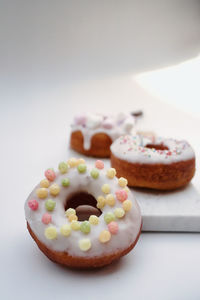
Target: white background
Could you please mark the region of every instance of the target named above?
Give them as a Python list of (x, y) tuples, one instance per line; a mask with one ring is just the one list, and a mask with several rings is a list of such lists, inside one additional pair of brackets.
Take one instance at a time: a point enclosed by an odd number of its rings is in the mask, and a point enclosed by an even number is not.
[[(30, 191), (41, 178), (45, 169), (52, 166), (56, 167), (58, 162), (68, 157), (69, 124), (74, 114), (82, 110), (103, 111), (131, 110), (145, 106), (149, 115), (157, 100), (143, 91), (138, 82), (149, 90), (153, 78), (152, 92), (161, 97), (161, 101), (173, 102), (181, 110), (193, 114), (194, 130), (198, 132), (200, 108), (196, 96), (199, 91), (197, 85), (193, 86), (190, 82), (196, 82), (199, 72), (198, 66), (181, 78), (178, 71), (176, 79), (178, 88), (173, 84), (172, 88), (178, 97), (180, 89), (190, 91), (182, 102), (180, 95), (176, 102), (171, 92), (166, 99), (163, 94), (169, 83), (164, 75), (161, 89), (157, 89), (161, 82), (156, 79), (161, 77), (141, 77), (141, 73), (176, 65), (196, 57), (200, 51), (200, 1), (48, 1), (16, 1), (0, 1), (0, 52), (0, 94), (1, 163), (1, 201), (0, 220), (1, 224), (0, 265), (0, 299), (66, 299), (156, 299), (200, 299), (199, 279), (200, 275), (200, 234), (150, 233), (143, 233), (134, 251), (118, 262), (103, 269), (92, 271), (76, 271), (65, 269), (54, 264), (41, 254), (29, 236), (25, 226), (23, 204)], [(168, 114), (170, 133), (175, 123)], [(185, 132), (185, 136), (190, 139), (189, 132)], [(180, 129), (181, 125), (178, 121), (176, 126)]]

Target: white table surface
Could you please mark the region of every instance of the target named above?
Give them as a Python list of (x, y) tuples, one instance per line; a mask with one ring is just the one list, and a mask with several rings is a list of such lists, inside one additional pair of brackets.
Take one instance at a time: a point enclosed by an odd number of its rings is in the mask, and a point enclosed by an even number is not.
[[(1, 144), (0, 148), (1, 166), (1, 199), (0, 222), (1, 226), (0, 261), (0, 299), (35, 299), (110, 299), (189, 300), (200, 300), (200, 235), (196, 233), (142, 233), (139, 242), (133, 251), (118, 262), (105, 268), (93, 271), (76, 271), (63, 268), (52, 263), (40, 252), (26, 230), (23, 207), (26, 197), (43, 175), (43, 171), (48, 167), (53, 166), (67, 157), (68, 146), (69, 126), (72, 115), (80, 110), (120, 111), (125, 107), (127, 111), (143, 107), (146, 112), (143, 128), (155, 130), (160, 134), (183, 137), (182, 131), (175, 120), (176, 110), (159, 101), (161, 115), (157, 115), (159, 127), (154, 125), (148, 112), (152, 102), (158, 101), (144, 91), (132, 78), (133, 74), (189, 59), (199, 53), (199, 5), (197, 1), (153, 1), (154, 5), (133, 4), (127, 2), (125, 6), (114, 1), (107, 2), (89, 1), (80, 2), (60, 1), (59, 5), (52, 1), (2, 1), (0, 11), (2, 24), (1, 29), (1, 43), (2, 49), (0, 74), (1, 82), (0, 116)], [(184, 127), (184, 137), (190, 141), (191, 130), (199, 137), (198, 118), (193, 116), (193, 122)], [(170, 121), (169, 126), (164, 126), (166, 120), (163, 116), (167, 106), (170, 111), (168, 117)], [(192, 141), (196, 150), (199, 146), (199, 138)], [(190, 100), (196, 112), (200, 111), (200, 106), (194, 103)], [(187, 119), (188, 115), (184, 111), (181, 117)]]
[[(1, 188), (1, 245), (0, 249), (1, 267), (1, 287), (0, 291), (1, 299), (12, 299), (14, 294), (20, 299), (35, 299), (36, 295), (44, 299), (54, 299), (55, 295), (70, 297), (77, 299), (84, 298), (92, 300), (95, 294), (95, 299), (121, 299), (121, 297), (134, 297), (138, 299), (198, 299), (200, 291), (199, 285), (200, 263), (200, 234), (143, 233), (135, 249), (128, 255), (117, 263), (100, 270), (92, 271), (73, 271), (59, 267), (51, 262), (39, 251), (27, 232), (25, 223), (23, 205), (28, 194), (43, 176), (43, 171), (49, 167), (56, 167), (59, 161), (66, 159), (69, 154), (68, 150), (69, 124), (73, 114), (77, 111), (77, 107), (81, 108), (80, 97), (76, 91), (87, 98), (83, 105), (86, 110), (90, 108), (100, 109), (104, 107), (112, 111), (112, 104), (106, 104), (110, 98), (117, 100), (117, 108), (121, 107), (120, 99), (122, 91), (129, 89), (130, 94), (123, 102), (129, 111), (139, 104), (136, 100), (131, 103), (130, 99), (140, 91), (140, 107), (148, 107), (147, 98), (150, 105), (156, 100), (147, 95), (134, 85), (131, 79), (126, 78), (122, 79), (112, 80), (113, 96), (108, 93), (109, 80), (94, 85), (90, 82), (75, 86), (70, 89), (66, 88), (48, 96), (43, 95), (28, 103), (21, 101), (15, 103), (5, 103), (1, 112), (1, 124), (3, 143), (0, 148), (2, 160), (1, 165), (2, 170), (1, 175), (3, 184)], [(100, 99), (105, 92), (105, 96), (101, 102), (92, 102), (96, 93)], [(168, 107), (161, 103), (163, 110)], [(148, 122), (148, 113), (145, 118)], [(73, 155), (77, 154), (71, 151)]]

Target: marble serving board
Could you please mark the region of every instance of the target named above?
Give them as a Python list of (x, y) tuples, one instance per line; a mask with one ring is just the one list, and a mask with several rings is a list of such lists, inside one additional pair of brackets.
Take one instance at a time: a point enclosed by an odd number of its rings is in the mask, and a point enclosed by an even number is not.
[(143, 231), (172, 231), (195, 232), (200, 232), (200, 194), (193, 183), (191, 183), (186, 187), (175, 191), (167, 192), (155, 191), (138, 189), (134, 189), (135, 194), (141, 208), (143, 219)]

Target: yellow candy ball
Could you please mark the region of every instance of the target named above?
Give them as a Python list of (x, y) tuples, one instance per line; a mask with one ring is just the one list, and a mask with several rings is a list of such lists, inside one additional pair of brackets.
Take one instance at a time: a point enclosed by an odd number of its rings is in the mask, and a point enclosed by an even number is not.
[(124, 209), (120, 208), (116, 208), (114, 212), (115, 216), (118, 218), (122, 218), (125, 214), (125, 213)]
[(60, 229), (61, 234), (64, 236), (69, 236), (71, 233), (71, 228), (69, 224), (64, 224)]
[(69, 217), (71, 215), (76, 215), (76, 210), (72, 208), (70, 208), (66, 210), (65, 213), (66, 217)]
[(101, 189), (103, 193), (108, 194), (110, 193), (110, 186), (108, 184), (104, 184)]
[(122, 177), (120, 177), (118, 181), (119, 186), (125, 188), (127, 186), (128, 182), (126, 178)]
[(105, 198), (103, 196), (99, 196), (97, 199), (97, 208), (101, 209), (102, 208), (105, 206), (106, 202)]
[(99, 222), (99, 218), (95, 215), (91, 215), (89, 218), (89, 220), (90, 224), (95, 225), (97, 225)]
[(126, 186), (124, 189), (128, 194), (130, 190), (130, 189)]
[(72, 230), (76, 231), (80, 230), (80, 224), (81, 226), (80, 222), (76, 221), (77, 220), (72, 220), (71, 224), (70, 225)]
[(48, 190), (45, 188), (40, 188), (36, 190), (36, 195), (37, 193), (38, 198), (43, 199), (45, 199), (48, 195)]
[(85, 164), (86, 163), (84, 159), (83, 158), (79, 158), (78, 160), (77, 158), (76, 166), (78, 166), (80, 164)]
[(52, 240), (56, 238), (57, 236), (57, 231), (55, 227), (51, 226), (45, 229), (45, 237), (48, 239)]
[(75, 158), (70, 158), (67, 163), (68, 163), (68, 164), (72, 169), (72, 167), (76, 167), (77, 165), (77, 159)]
[(115, 168), (111, 168), (107, 170), (107, 177), (111, 179), (113, 179), (115, 177), (116, 173), (116, 172)]
[(113, 206), (115, 205), (115, 199), (113, 195), (114, 194), (108, 194), (106, 197), (106, 204), (112, 207)]
[(50, 183), (47, 179), (43, 179), (42, 181), (41, 179), (40, 186), (43, 188), (48, 188), (50, 184)]
[(111, 235), (109, 231), (105, 230), (104, 230), (100, 233), (99, 237), (99, 241), (102, 243), (105, 243), (109, 241), (111, 239)]
[(79, 242), (79, 248), (83, 251), (88, 251), (91, 247), (91, 242), (89, 238), (84, 238), (86, 239), (81, 239)]
[(125, 200), (122, 205), (124, 210), (125, 212), (126, 210), (126, 212), (131, 210), (132, 206), (132, 201), (130, 200)]
[(50, 194), (54, 196), (57, 196), (58, 195), (60, 191), (60, 186), (59, 188), (58, 184), (54, 183), (56, 184), (52, 184), (49, 189), (50, 189)]
[(69, 222), (76, 221), (78, 220), (78, 218), (75, 214), (71, 214), (71, 216), (70, 214), (68, 218)]

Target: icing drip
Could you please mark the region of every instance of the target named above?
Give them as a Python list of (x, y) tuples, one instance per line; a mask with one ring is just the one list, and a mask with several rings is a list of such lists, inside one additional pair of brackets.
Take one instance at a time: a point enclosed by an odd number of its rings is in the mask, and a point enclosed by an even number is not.
[(81, 131), (84, 138), (84, 145), (83, 145), (85, 150), (89, 150), (91, 145), (91, 140), (94, 135), (98, 133), (105, 133), (110, 137), (112, 141), (116, 140), (119, 136), (132, 133), (135, 126), (135, 117), (130, 114), (120, 113), (116, 115), (91, 114), (88, 114), (76, 116), (75, 115), (73, 123), (71, 126), (73, 132), (77, 131)]

